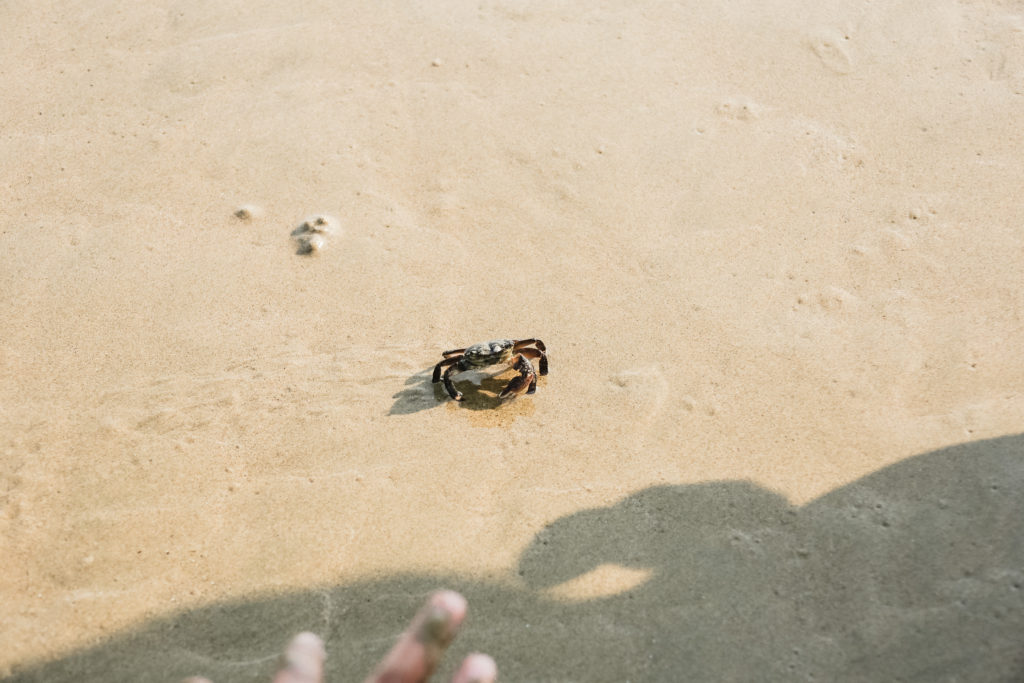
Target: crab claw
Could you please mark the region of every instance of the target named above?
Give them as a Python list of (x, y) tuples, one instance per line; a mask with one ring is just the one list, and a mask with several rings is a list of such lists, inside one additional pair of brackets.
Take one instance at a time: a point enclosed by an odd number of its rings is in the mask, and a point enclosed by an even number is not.
[(512, 379), (504, 389), (499, 393), (499, 399), (504, 399), (510, 396), (517, 396), (523, 393), (533, 393), (536, 389), (536, 374), (530, 361), (521, 354), (517, 354), (513, 359), (513, 368), (520, 372), (520, 375)]

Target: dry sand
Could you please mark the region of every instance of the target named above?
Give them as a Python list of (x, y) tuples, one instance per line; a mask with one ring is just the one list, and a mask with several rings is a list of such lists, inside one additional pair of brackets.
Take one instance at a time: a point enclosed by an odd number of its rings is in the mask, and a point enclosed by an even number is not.
[[(470, 596), (471, 616), (453, 658), (475, 647), (494, 653), (507, 680), (1023, 680), (1024, 662), (1024, 402), (1024, 6), (1018, 1), (553, 2), (500, 0), (460, 2), (16, 0), (0, 4), (0, 656), (0, 676), (14, 680), (169, 680), (200, 671), (221, 682), (264, 679), (288, 634), (310, 628), (327, 638), (333, 681), (352, 680), (370, 667), (428, 591), (445, 584)], [(497, 380), (464, 374), (465, 404), (449, 402), (428, 376), (443, 350), (497, 337), (536, 337), (547, 343), (552, 367), (534, 395), (496, 406)], [(338, 221), (306, 245), (292, 233), (317, 214)]]

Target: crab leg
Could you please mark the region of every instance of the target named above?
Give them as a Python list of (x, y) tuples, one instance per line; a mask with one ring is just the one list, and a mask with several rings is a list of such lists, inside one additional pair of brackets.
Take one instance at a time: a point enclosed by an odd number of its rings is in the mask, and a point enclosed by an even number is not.
[(546, 351), (546, 347), (540, 339), (526, 339), (524, 340), (516, 340), (513, 346), (513, 350), (518, 351), (528, 346), (534, 345), (542, 351)]
[(442, 356), (446, 358), (456, 355), (462, 354), (466, 349), (462, 348), (460, 349), (455, 349), (442, 352)]
[(520, 354), (529, 359), (540, 359), (539, 372), (540, 375), (548, 375), (548, 363), (546, 353), (539, 348), (525, 348), (519, 351)]
[(451, 358), (441, 361), (435, 366), (432, 377), (432, 382), (435, 383), (439, 382), (442, 368), (457, 363), (462, 357), (458, 357), (456, 358)]
[(463, 398), (462, 393), (457, 390), (452, 383), (451, 379), (451, 375), (455, 372), (459, 371), (457, 361), (454, 361), (453, 364), (449, 365), (443, 374), (443, 381), (445, 387), (452, 399), (460, 402)]
[(520, 372), (519, 376), (512, 379), (506, 387), (499, 393), (499, 398), (503, 399), (511, 395), (518, 395), (524, 393), (534, 393), (536, 386), (536, 375), (530, 362), (521, 352), (513, 357), (513, 367)]

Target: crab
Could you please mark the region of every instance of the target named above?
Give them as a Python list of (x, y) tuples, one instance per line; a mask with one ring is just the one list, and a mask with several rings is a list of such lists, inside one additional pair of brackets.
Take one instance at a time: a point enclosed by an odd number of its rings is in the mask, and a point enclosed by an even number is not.
[(526, 393), (531, 394), (536, 391), (537, 375), (529, 359), (539, 359), (539, 375), (545, 375), (549, 372), (545, 344), (539, 339), (499, 339), (475, 344), (465, 348), (445, 351), (441, 355), (445, 358), (434, 367), (432, 383), (443, 381), (445, 388), (453, 400), (461, 401), (464, 395), (453, 386), (451, 377), (454, 373), (509, 362), (520, 374), (509, 382), (499, 395), (501, 399)]

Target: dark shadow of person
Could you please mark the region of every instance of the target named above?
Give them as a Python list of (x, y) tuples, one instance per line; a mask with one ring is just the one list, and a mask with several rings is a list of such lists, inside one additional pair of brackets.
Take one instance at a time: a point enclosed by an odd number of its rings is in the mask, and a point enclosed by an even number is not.
[[(953, 447), (899, 462), (799, 507), (751, 483), (730, 482), (650, 488), (611, 506), (567, 516), (539, 534), (522, 556), (520, 570), (530, 588), (550, 587), (607, 563), (653, 570), (650, 580), (638, 591), (587, 605), (588, 613), (601, 613), (620, 628), (639, 629), (625, 640), (657, 639), (661, 644), (621, 653), (632, 663), (647, 655), (649, 680), (677, 680), (682, 673), (694, 680), (934, 680), (1024, 681), (1024, 436), (1019, 435)], [(609, 657), (607, 664), (623, 677), (637, 677)]]
[[(160, 618), (89, 649), (15, 671), (10, 681), (171, 681), (200, 672), (218, 682), (269, 680), (276, 653), (293, 633), (311, 628), (327, 640), (329, 680), (356, 680), (369, 671), (429, 592), (444, 585), (467, 595), (471, 614), (448, 659), (452, 664), (474, 649), (494, 655), (505, 681), (795, 681), (1022, 681), (1024, 671), (1024, 434), (952, 447), (904, 460), (800, 507), (753, 483), (732, 481), (645, 489), (611, 506), (567, 515), (539, 533), (520, 557), (521, 585), (480, 582), (456, 576), (407, 575), (206, 607)], [(647, 583), (609, 597), (574, 603), (555, 600), (546, 590), (607, 563), (649, 570)]]

